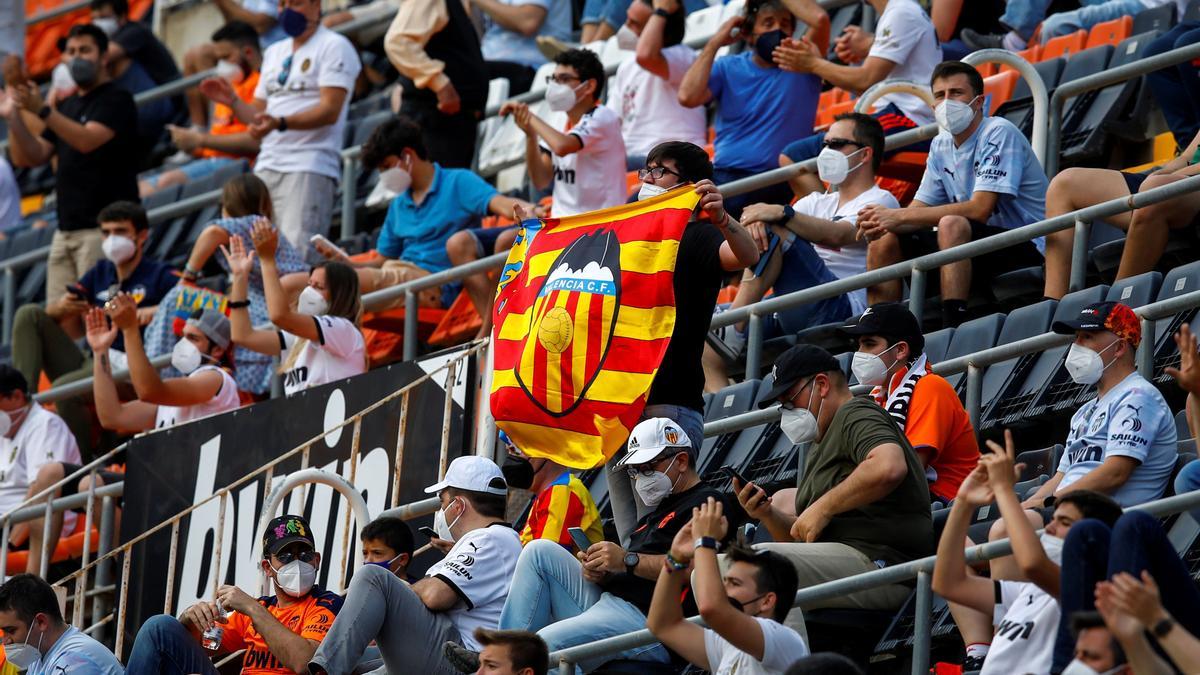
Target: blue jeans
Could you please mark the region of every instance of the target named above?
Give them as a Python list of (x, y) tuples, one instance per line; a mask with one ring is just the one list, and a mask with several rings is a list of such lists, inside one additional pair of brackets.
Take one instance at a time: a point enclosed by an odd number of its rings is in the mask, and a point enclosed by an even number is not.
[(1043, 43), (1052, 38), (1073, 33), (1082, 29), (1086, 30), (1098, 24), (1137, 13), (1146, 8), (1140, 0), (1110, 0), (1101, 4), (1082, 2), (1081, 7), (1075, 10), (1053, 14), (1045, 19), (1042, 25), (1041, 38)]
[(1070, 619), (1075, 612), (1094, 610), (1094, 592), (1097, 582), (1110, 578), (1118, 572), (1126, 572), (1139, 579), (1142, 571), (1149, 571), (1159, 587), (1163, 606), (1183, 627), (1193, 634), (1200, 634), (1200, 596), (1187, 570), (1157, 519), (1141, 511), (1129, 511), (1122, 515), (1111, 529), (1099, 520), (1087, 519), (1072, 524), (1064, 543), (1060, 590), (1061, 619), (1055, 648), (1052, 672), (1059, 673), (1073, 658), (1075, 641), (1070, 632)]
[[(829, 270), (810, 242), (796, 237), (783, 255), (780, 274), (774, 284), (775, 294), (780, 295), (812, 287), (836, 280), (836, 276)], [(813, 326), (849, 319), (853, 312), (848, 296), (844, 294), (773, 314), (764, 326), (764, 338), (771, 338), (794, 333)]]
[[(1045, 21), (1042, 32), (1043, 40), (1062, 34), (1067, 34), (1082, 27), (1086, 27), (1127, 14), (1134, 14), (1144, 8), (1139, 0), (1081, 0), (1079, 9), (1046, 17), (1047, 9), (1053, 0), (1007, 0), (1005, 13), (1000, 17), (1000, 22), (1027, 40), (1031, 37), (1038, 25)], [(1110, 4), (1121, 6), (1125, 11), (1110, 15), (1110, 11), (1099, 9), (1096, 14), (1088, 13), (1083, 16), (1092, 19), (1091, 23), (1083, 24), (1062, 33), (1050, 34), (1051, 20), (1069, 23), (1072, 19), (1055, 20), (1055, 17), (1080, 13)], [(1093, 18), (1101, 16), (1107, 18)], [(1076, 19), (1082, 21), (1083, 17)], [(1131, 6), (1135, 9), (1129, 10)]]
[[(1193, 460), (1183, 468), (1177, 476), (1174, 485), (1175, 493), (1178, 494), (1200, 490), (1200, 461)], [(1200, 523), (1200, 507), (1190, 512), (1194, 520)]]
[[(633, 489), (632, 482), (624, 470), (616, 468), (619, 461), (626, 454), (624, 445), (605, 466), (605, 477), (608, 482), (610, 503), (613, 513), (614, 524), (622, 545), (628, 545), (628, 540), (636, 526), (637, 521), (652, 510), (644, 504)], [(639, 421), (657, 417), (664, 417), (675, 421), (689, 437), (697, 456), (703, 441), (703, 415), (701, 411), (679, 405), (655, 404), (645, 406)]]
[[(499, 629), (536, 631), (552, 651), (638, 630), (645, 627), (646, 617), (635, 605), (601, 590), (600, 586), (583, 580), (580, 563), (572, 554), (556, 542), (538, 539), (527, 544), (519, 557), (506, 601), (499, 622)], [(657, 643), (591, 661), (583, 661), (576, 665), (588, 672), (605, 662), (617, 659), (631, 659), (667, 663), (671, 660), (665, 648)]]
[[(580, 19), (581, 24), (606, 22), (614, 31), (625, 23), (628, 7), (632, 4), (632, 0), (585, 0)], [(685, 15), (708, 6), (706, 0), (683, 0)]]
[[(1200, 130), (1200, 69), (1192, 62), (1186, 62), (1149, 73), (1144, 77), (1161, 109), (1178, 147), (1185, 148)], [(1180, 23), (1154, 40), (1147, 48), (1146, 58), (1200, 41), (1200, 23)]]
[(199, 644), (188, 629), (172, 616), (157, 615), (145, 622), (137, 633), (127, 664), (127, 672), (133, 674), (149, 673), (171, 675), (189, 675), (195, 673), (206, 675), (218, 675), (218, 671), (207, 652)]

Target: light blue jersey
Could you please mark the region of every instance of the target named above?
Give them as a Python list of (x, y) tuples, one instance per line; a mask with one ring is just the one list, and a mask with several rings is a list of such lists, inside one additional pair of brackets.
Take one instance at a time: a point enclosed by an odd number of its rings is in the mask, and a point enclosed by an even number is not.
[[(1003, 118), (985, 116), (976, 130), (961, 146), (955, 147), (953, 137), (943, 130), (931, 143), (926, 169), (915, 199), (930, 206), (970, 201), (975, 191), (993, 192), (1000, 195), (992, 213), (986, 224), (1005, 229), (1013, 229), (1042, 220), (1045, 213), (1044, 196), (1048, 187), (1048, 180), (1027, 139), (1013, 124)], [(1044, 240), (1039, 238), (1034, 241), (1040, 251), (1044, 252)]]
[(1177, 434), (1172, 414), (1161, 393), (1135, 371), (1117, 384), (1102, 397), (1086, 403), (1072, 417), (1070, 430), (1058, 469), (1064, 476), (1058, 488), (1059, 492), (1102, 464), (1110, 456), (1132, 457), (1140, 464), (1112, 497), (1124, 508), (1156, 499), (1163, 495), (1177, 457)]
[(122, 675), (125, 671), (114, 655), (99, 642), (74, 627), (68, 626), (67, 630), (55, 643), (42, 659), (33, 665), (28, 671), (28, 675)]

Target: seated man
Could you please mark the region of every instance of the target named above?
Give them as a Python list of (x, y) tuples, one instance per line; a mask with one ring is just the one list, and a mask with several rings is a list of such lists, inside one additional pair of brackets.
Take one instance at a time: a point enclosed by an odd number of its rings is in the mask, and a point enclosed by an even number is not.
[[(1018, 672), (1050, 673), (1052, 655), (1060, 614), (1060, 567), (1063, 563), (1063, 539), (1084, 518), (1096, 518), (1111, 524), (1120, 516), (1120, 507), (1107, 496), (1088, 490), (1074, 490), (1057, 498), (1053, 515), (1039, 539), (1036, 529), (1042, 525), (1042, 516), (1024, 512), (1014, 491), (1013, 449), (1010, 442), (1007, 449), (991, 443), (993, 452), (983, 455), (978, 466), (963, 482), (951, 509), (938, 545), (936, 563), (932, 578), (933, 590), (952, 603), (952, 610), (969, 647), (964, 669), (981, 669), (984, 675)], [(991, 580), (972, 573), (965, 560), (963, 543), (975, 509), (997, 502), (1013, 549), (1013, 556), (991, 561)], [(994, 639), (991, 631), (976, 637), (964, 629), (964, 616), (994, 623)]]
[[(809, 653), (807, 645), (795, 631), (781, 624), (792, 606), (797, 590), (797, 575), (790, 562), (777, 553), (752, 551), (734, 546), (725, 556), (726, 570), (723, 576), (717, 554), (718, 542), (726, 538), (728, 527), (721, 502), (709, 498), (705, 504), (693, 509), (693, 519), (677, 533), (657, 582), (646, 626), (667, 646), (698, 668), (716, 673), (734, 673), (745, 672), (782, 674), (791, 664)], [(701, 615), (708, 629), (685, 620), (680, 601), (685, 596), (689, 582)]]
[(534, 633), (523, 631), (488, 630), (483, 628), (475, 628), (475, 640), (481, 645), (479, 673), (490, 675), (548, 675), (549, 652), (543, 640)]
[[(142, 342), (133, 297), (121, 292), (106, 304), (113, 326), (100, 308), (92, 308), (87, 315), (87, 340), (93, 351), (93, 397), (100, 424), (104, 429), (129, 434), (165, 428), (237, 409), (241, 404), (236, 384), (231, 374), (230, 323), (218, 310), (207, 309), (187, 321), (181, 338), (173, 351), (171, 365), (186, 376), (164, 379), (146, 356)], [(119, 332), (124, 336), (130, 376), (137, 399), (123, 402), (115, 384), (109, 351)], [(40, 473), (31, 490), (31, 495), (44, 490), (80, 468), (76, 465), (55, 463)], [(30, 521), (29, 571), (33, 571), (41, 555), (43, 528), (42, 519)], [(57, 542), (63, 525), (61, 513), (52, 518), (48, 542)], [(62, 496), (88, 490), (89, 480), (86, 476), (75, 485), (59, 489)], [(100, 471), (96, 481), (97, 488), (113, 480), (116, 475)]]
[(600, 542), (604, 537), (602, 522), (594, 501), (588, 489), (570, 469), (546, 457), (531, 458), (513, 444), (502, 430), (499, 436), (507, 451), (506, 461), (501, 468), (509, 487), (530, 491), (534, 495), (526, 513), (524, 526), (520, 529), (520, 537), (523, 547), (536, 539), (546, 539), (557, 542), (569, 550), (576, 546), (568, 530), (576, 527), (582, 529), (593, 544)]
[[(69, 288), (51, 289), (57, 300), (49, 302), (45, 309), (36, 304), (25, 305), (16, 311), (13, 330), (13, 364), (35, 388), (43, 371), (54, 387), (91, 375), (92, 365), (74, 342), (83, 335), (83, 318), (90, 308), (103, 305), (118, 292), (128, 293), (136, 302), (136, 326), (143, 326), (151, 321), (160, 299), (178, 283), (178, 278), (167, 264), (144, 256), (150, 226), (144, 208), (137, 203), (120, 201), (111, 204), (100, 211), (97, 219), (104, 237), (102, 246), (105, 258), (99, 261)], [(80, 448), (90, 452), (93, 446), (91, 417), (79, 398), (57, 402), (57, 409), (75, 435)], [(125, 349), (124, 338), (117, 334), (112, 347), (120, 352)]]
[(69, 673), (73, 675), (120, 675), (126, 671), (111, 652), (100, 643), (77, 628), (65, 623), (61, 607), (53, 588), (42, 579), (31, 574), (19, 574), (9, 578), (0, 588), (0, 629), (3, 633), (5, 656), (8, 664), (17, 670), (32, 673)]
[[(1065, 169), (1053, 178), (1046, 194), (1046, 217), (1051, 218), (1104, 202), (1170, 184), (1196, 174), (1200, 165), (1200, 133), (1197, 133), (1185, 150), (1175, 158), (1149, 174), (1137, 174), (1097, 168), (1074, 167)], [(1116, 278), (1123, 279), (1152, 270), (1163, 254), (1171, 231), (1200, 226), (1200, 192), (1189, 192), (1175, 198), (1109, 216), (1103, 221), (1128, 232)], [(1060, 299), (1068, 290), (1074, 234), (1074, 227), (1047, 234), (1045, 255), (1046, 297)]]
[(1186, 0), (1086, 0), (1074, 9), (1049, 13), (1053, 0), (1008, 0), (1004, 14), (1000, 18), (1001, 24), (1010, 28), (1009, 32), (1002, 34), (980, 34), (974, 31), (963, 31), (963, 42), (973, 50), (996, 48), (1021, 51), (1034, 44), (1033, 35), (1039, 32), (1042, 45), (1053, 38), (1089, 29), (1097, 24), (1136, 14), (1147, 8), (1175, 3), (1181, 15), (1189, 4)]
[(627, 58), (622, 61), (611, 81), (606, 105), (618, 114), (627, 155), (626, 168), (631, 171), (642, 168), (651, 149), (666, 141), (686, 141), (703, 148), (707, 142), (706, 110), (702, 107), (687, 108), (681, 105), (678, 96), (680, 82), (697, 55), (695, 50), (682, 43), (685, 32), (685, 11), (679, 0), (635, 0), (629, 4), (626, 20), (617, 37), (618, 45), (635, 53), (635, 58)]
[(942, 377), (931, 371), (932, 366), (923, 352), (924, 338), (919, 323), (903, 303), (883, 303), (874, 305), (843, 328), (844, 332), (856, 338), (859, 348), (853, 356), (852, 371), (859, 383), (875, 387), (871, 394), (878, 404), (885, 408), (902, 430), (923, 465), (932, 499), (946, 504), (953, 500), (963, 479), (975, 468), (980, 455), (977, 439), (968, 414), (952, 386)]
[[(329, 631), (344, 602), (341, 596), (314, 585), (321, 559), (308, 522), (299, 515), (284, 515), (271, 520), (263, 534), (262, 572), (273, 582), (275, 594), (254, 599), (237, 586), (223, 585), (217, 590), (213, 602), (201, 602), (184, 610), (178, 619), (164, 614), (152, 617), (138, 630), (127, 665), (130, 673), (178, 672), (217, 675), (218, 671), (210, 657), (245, 649), (241, 672), (306, 672), (308, 662)], [(201, 646), (201, 635), (218, 625), (225, 630), (216, 652), (209, 652)]]
[(1095, 386), (1097, 397), (1081, 406), (1072, 417), (1063, 455), (1055, 474), (1025, 502), (1026, 508), (1041, 508), (1046, 498), (1069, 490), (1088, 489), (1111, 495), (1121, 506), (1126, 507), (1157, 499), (1164, 494), (1177, 457), (1177, 434), (1171, 411), (1161, 393), (1136, 371), (1135, 352), (1141, 339), (1140, 320), (1128, 306), (1113, 301), (1086, 306), (1075, 320), (1055, 322), (1051, 329), (1057, 333), (1076, 336), (1066, 358), (1065, 366), (1073, 381), (1084, 386)]
[[(387, 121), (374, 130), (363, 147), (363, 166), (380, 170), (380, 181), (398, 195), (391, 202), (376, 247), (380, 257), (366, 263), (353, 262), (324, 247), (317, 248), (320, 253), (358, 267), (361, 292), (365, 294), (445, 270), (453, 265), (447, 251), (447, 241), (456, 233), (466, 229), (480, 218), (489, 214), (512, 216), (514, 206), (519, 204), (532, 210), (528, 203), (503, 196), (476, 174), (467, 169), (445, 168), (428, 158), (419, 125), (406, 117), (398, 116)], [(459, 292), (454, 284), (441, 289), (430, 288), (417, 293), (420, 304), (427, 307), (449, 307)], [(481, 230), (477, 236), (489, 256), (502, 229)]]
[(1073, 673), (1104, 673), (1110, 675), (1135, 675), (1135, 671), (1128, 661), (1124, 650), (1115, 635), (1108, 627), (1100, 613), (1094, 612), (1078, 612), (1068, 615), (1063, 613), (1064, 620), (1069, 616), (1071, 633), (1074, 638), (1073, 645), (1073, 659), (1062, 672)]
[(360, 536), (364, 564), (378, 566), (392, 573), (398, 578), (408, 580), (407, 569), (412, 560), (414, 549), (414, 538), (411, 530), (405, 521), (392, 517), (379, 517), (369, 523), (362, 530)]
[(546, 102), (552, 112), (548, 120), (541, 120), (524, 102), (507, 101), (498, 112), (502, 116), (512, 115), (516, 125), (526, 136), (525, 157), (527, 170), (532, 184), (541, 192), (553, 187), (552, 215), (559, 218), (619, 205), (626, 202), (626, 149), (621, 135), (620, 120), (611, 108), (600, 105), (606, 81), (605, 69), (598, 56), (590, 50), (571, 49), (555, 57), (556, 66), (546, 91)]
[[(887, 79), (923, 82), (929, 79), (935, 67), (944, 59), (931, 19), (915, 0), (867, 0), (879, 15), (874, 35), (858, 30), (844, 32), (837, 40), (837, 55), (848, 57), (840, 64), (824, 59), (825, 52), (808, 42), (787, 42), (779, 48), (780, 66), (786, 70), (813, 74), (835, 87), (858, 94)], [(934, 118), (926, 102), (916, 95), (894, 92), (875, 100), (873, 116), (888, 135), (932, 123)], [(816, 157), (822, 150), (825, 133), (817, 133), (792, 142), (784, 148), (779, 160), (781, 167)], [(820, 180), (812, 172), (798, 173), (791, 181), (796, 193), (801, 196), (824, 190)], [(867, 55), (863, 57), (847, 44), (852, 40), (869, 45)], [(920, 146), (911, 146), (906, 150), (922, 150)]]
[[(685, 432), (673, 420), (653, 417), (634, 426), (626, 453), (617, 466), (633, 476), (641, 499), (654, 510), (639, 520), (627, 549), (606, 540), (573, 555), (557, 543), (544, 540), (533, 541), (522, 550), (500, 620), (500, 629), (535, 630), (553, 651), (644, 628), (654, 591), (654, 585), (675, 537), (693, 514), (693, 509), (709, 499), (724, 500), (721, 494), (700, 480), (695, 468), (697, 453)], [(667, 663), (670, 657), (662, 645), (655, 644), (598, 659), (585, 660), (578, 664), (586, 673), (612, 657)], [(476, 665), (478, 656), (449, 644), (445, 654), (464, 673)]]
[[(859, 214), (858, 225), (868, 240), (867, 268), (871, 270), (1027, 225), (1043, 219), (1047, 178), (1026, 137), (1005, 118), (986, 116), (983, 79), (973, 66), (950, 60), (936, 67), (931, 82), (941, 132), (932, 142), (924, 175), (914, 200), (904, 209), (890, 209), (872, 205)], [(940, 267), (944, 325), (957, 327), (966, 317), (966, 306), (972, 278), (987, 283), (999, 273), (1043, 264), (1040, 239)], [(898, 280), (881, 283), (868, 289), (869, 303), (901, 300), (902, 283)]]
[[(714, 180), (719, 185), (777, 168), (779, 155), (788, 141), (811, 135), (820, 92), (820, 78), (812, 74), (789, 72), (779, 68), (775, 48), (795, 33), (797, 20), (803, 21), (808, 27), (805, 37), (823, 53), (828, 47), (830, 27), (829, 14), (812, 0), (766, 0), (746, 3), (743, 15), (731, 18), (711, 37), (685, 75), (679, 86), (679, 102), (686, 107), (695, 108), (716, 100)], [(786, 184), (777, 184), (728, 199), (725, 206), (735, 218), (740, 218), (743, 207), (756, 202), (782, 204), (792, 201), (792, 192)], [(718, 50), (741, 41), (749, 48), (717, 59)]]
[(142, 197), (168, 187), (202, 179), (225, 167), (256, 156), (260, 147), (259, 140), (249, 134), (246, 122), (237, 118), (229, 104), (236, 99), (251, 105), (260, 74), (262, 59), (258, 33), (247, 23), (233, 20), (212, 34), (212, 49), (215, 56), (218, 76), (204, 81), (200, 87), (215, 104), (208, 125), (188, 128), (171, 125), (167, 127), (174, 145), (189, 156), (189, 161), (177, 168), (168, 169), (139, 181), (139, 191)]
[[(761, 407), (779, 403), (782, 407), (781, 428), (793, 443), (814, 443), (808, 452), (803, 479), (792, 500), (790, 490), (771, 497), (753, 483), (733, 483), (745, 512), (768, 528), (775, 542), (757, 548), (777, 552), (795, 565), (801, 588), (931, 555), (933, 535), (927, 482), (919, 459), (891, 416), (872, 402), (852, 396), (840, 364), (826, 350), (803, 343), (788, 350), (775, 361), (773, 387), (763, 395)], [(895, 610), (910, 594), (908, 586), (895, 584), (800, 608), (837, 607)], [(803, 625), (803, 618), (794, 610), (788, 618), (789, 625)]]
[[(753, 269), (746, 269), (730, 310), (758, 302), (773, 288), (777, 296), (866, 272), (867, 244), (860, 237), (856, 224), (859, 211), (871, 204), (898, 209), (896, 197), (876, 185), (876, 172), (883, 158), (884, 132), (878, 120), (862, 113), (845, 113), (838, 116), (824, 137), (820, 173), (821, 180), (837, 188), (836, 192), (813, 192), (789, 206), (756, 203), (744, 209), (742, 221), (760, 241), (766, 241), (765, 227), (770, 226), (771, 237), (780, 237), (780, 244)], [(763, 339), (794, 333), (811, 326), (843, 320), (866, 309), (866, 292), (860, 290), (765, 317)], [(728, 384), (723, 360), (713, 348), (707, 347), (704, 362), (709, 391), (715, 391)], [(745, 323), (718, 329), (731, 355), (739, 355), (745, 346)]]
[(481, 456), (464, 456), (453, 460), (443, 480), (425, 489), (427, 493), (437, 493), (442, 508), (434, 515), (434, 527), (440, 539), (454, 543), (444, 558), (427, 570), (425, 578), (410, 585), (376, 566), (366, 566), (354, 573), (341, 614), (330, 630), (329, 636), (309, 661), (307, 673), (339, 675), (353, 671), (371, 639), (376, 641), (388, 673), (451, 673), (442, 656), (443, 644), (449, 641), (477, 651), (481, 646), (472, 632), (477, 628), (496, 628), (521, 548), (517, 533), (503, 521), (508, 487), (498, 466)]

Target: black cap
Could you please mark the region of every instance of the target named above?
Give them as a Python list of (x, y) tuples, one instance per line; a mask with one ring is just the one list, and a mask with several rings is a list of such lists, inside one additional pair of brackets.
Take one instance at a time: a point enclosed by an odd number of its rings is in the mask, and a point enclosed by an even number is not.
[(760, 398), (759, 407), (765, 408), (775, 403), (778, 398), (784, 394), (803, 378), (814, 374), (833, 371), (842, 372), (842, 365), (826, 350), (810, 344), (800, 344), (790, 348), (776, 359), (772, 371), (773, 383), (771, 389)]
[(314, 550), (316, 546), (309, 524), (303, 517), (296, 515), (284, 515), (271, 520), (263, 535), (263, 547), (264, 555), (274, 555), (288, 545), (297, 542), (305, 542)]
[(1078, 315), (1073, 319), (1055, 321), (1052, 325), (1052, 331), (1056, 333), (1070, 335), (1080, 330), (1087, 331), (1110, 331), (1136, 348), (1141, 342), (1141, 324), (1135, 312), (1128, 306), (1122, 303), (1110, 301), (1088, 305), (1081, 309)]
[(860, 315), (851, 319), (841, 330), (851, 336), (874, 335), (882, 336), (892, 342), (905, 341), (908, 345), (912, 354), (917, 355), (923, 352), (925, 342), (920, 324), (904, 302), (884, 302), (870, 306)]

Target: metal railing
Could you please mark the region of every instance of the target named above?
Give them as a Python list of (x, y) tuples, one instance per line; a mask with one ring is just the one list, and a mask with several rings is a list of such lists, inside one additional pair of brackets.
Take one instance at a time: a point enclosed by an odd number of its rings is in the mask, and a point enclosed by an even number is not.
[[(1062, 141), (1063, 109), (1067, 100), (1085, 93), (1121, 83), (1157, 70), (1200, 58), (1200, 42), (1151, 56), (1058, 85), (1050, 99), (1047, 138), (1049, 152), (1047, 156), (1046, 171), (1048, 176), (1053, 177), (1058, 171)], [(1040, 127), (1035, 116), (1034, 127), (1035, 135)]]
[[(310, 469), (310, 448), (330, 434), (340, 434), (345, 427), (352, 427), (352, 441), (350, 450), (348, 484), (353, 486), (357, 472), (363, 418), (391, 401), (400, 400), (397, 446), (394, 461), (394, 481), (391, 502), (392, 510), (398, 507), (404, 455), (405, 435), (411, 391), (445, 372), (445, 394), (448, 400), (453, 399), (457, 372), (483, 345), (477, 345), (359, 411), (346, 419), (221, 488), (208, 497), (183, 510), (117, 547), (81, 564), (81, 568), (54, 583), (58, 586), (70, 586), (76, 599), (96, 590), (87, 588), (87, 579), (90, 573), (101, 565), (121, 560), (121, 573), (114, 587), (117, 595), (116, 609), (94, 621), (87, 631), (111, 621), (116, 627), (114, 652), (119, 660), (124, 654), (133, 547), (170, 527), (171, 539), (165, 579), (164, 613), (172, 612), (181, 521), (191, 513), (215, 500), (219, 500), (215, 542), (212, 553), (213, 570), (220, 570), (228, 553), (222, 545), (228, 498), (241, 486), (261, 477), (269, 487), (279, 465), (300, 455), (300, 473)], [(450, 422), (443, 420), (438, 476), (444, 476), (449, 456)], [(343, 560), (351, 561), (353, 544), (348, 535), (341, 541)], [(77, 601), (75, 609), (77, 625), (82, 625), (82, 603)], [(299, 490), (301, 504), (305, 498), (308, 482), (289, 489)], [(221, 574), (215, 573), (212, 580), (214, 594), (221, 581)], [(448, 419), (454, 412), (448, 402), (443, 413)], [(278, 504), (279, 495), (272, 493), (269, 503)], [(269, 519), (271, 514), (264, 512), (261, 517)]]
[[(917, 599), (914, 617), (914, 642), (911, 672), (915, 675), (928, 674), (932, 633), (932, 575), (936, 562), (936, 555), (811, 586), (797, 592), (794, 606), (799, 607), (877, 588), (916, 580)], [(557, 651), (550, 654), (551, 667), (557, 666), (562, 675), (574, 673), (576, 663), (606, 656), (614, 657), (624, 651), (657, 643), (657, 638), (647, 629), (637, 631)], [(1137, 510), (1161, 517), (1200, 507), (1200, 490), (1129, 507), (1127, 511)], [(1012, 546), (1008, 538), (966, 548), (965, 559), (967, 564), (980, 563), (1012, 554)], [(688, 621), (701, 624), (700, 617), (690, 617)]]

